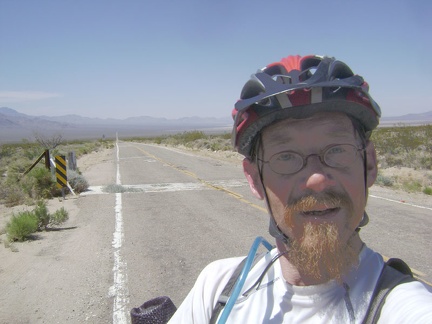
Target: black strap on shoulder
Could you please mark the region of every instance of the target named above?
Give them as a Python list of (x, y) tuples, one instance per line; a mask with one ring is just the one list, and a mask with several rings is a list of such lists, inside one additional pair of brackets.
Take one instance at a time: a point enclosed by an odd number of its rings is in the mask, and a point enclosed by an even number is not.
[(389, 294), (394, 287), (400, 284), (415, 281), (410, 268), (403, 260), (395, 258), (390, 258), (384, 266), (372, 296), (366, 316), (362, 324), (375, 324), (378, 320), (387, 295)]
[[(244, 258), (240, 263), (235, 270), (227, 283), (218, 299), (218, 301), (213, 310), (212, 315), (210, 320), (210, 324), (215, 324), (221, 312), (225, 306), (231, 294), (236, 282), (239, 277), (244, 266), (247, 258)], [(254, 259), (251, 267), (253, 267), (266, 253), (256, 255)]]

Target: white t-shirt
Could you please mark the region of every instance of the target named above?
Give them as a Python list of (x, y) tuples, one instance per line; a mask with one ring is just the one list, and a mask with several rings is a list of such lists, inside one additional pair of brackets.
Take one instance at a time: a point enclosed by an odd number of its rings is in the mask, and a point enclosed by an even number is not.
[[(359, 267), (351, 272), (345, 279), (343, 285), (333, 281), (323, 284), (311, 286), (294, 286), (287, 283), (283, 278), (279, 261), (275, 262), (263, 279), (260, 289), (249, 295), (248, 299), (235, 304), (226, 323), (362, 323), (367, 311), (371, 296), (384, 263), (381, 256), (365, 246), (361, 251)], [(223, 289), (243, 257), (215, 261), (207, 266), (201, 273), (191, 291), (168, 323), (194, 323), (198, 324), (209, 323), (212, 312)], [(432, 323), (432, 292), (424, 285), (417, 281), (399, 285), (390, 293), (382, 310), (379, 323)], [(272, 258), (277, 254), (277, 250), (273, 249), (254, 266), (249, 273), (240, 295), (254, 284)]]

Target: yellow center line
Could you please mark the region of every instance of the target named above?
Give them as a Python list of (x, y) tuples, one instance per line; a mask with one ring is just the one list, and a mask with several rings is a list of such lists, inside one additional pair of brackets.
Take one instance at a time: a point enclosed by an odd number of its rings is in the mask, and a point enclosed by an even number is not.
[(223, 187), (212, 184), (205, 180), (200, 178), (194, 173), (180, 168), (175, 165), (164, 160), (150, 153), (139, 147), (136, 146), (134, 147), (158, 161), (171, 167), (176, 170), (185, 174), (199, 181), (208, 187), (224, 192), (237, 199), (257, 209), (267, 213), (267, 209), (260, 206), (246, 199), (240, 194), (233, 191), (227, 189)]

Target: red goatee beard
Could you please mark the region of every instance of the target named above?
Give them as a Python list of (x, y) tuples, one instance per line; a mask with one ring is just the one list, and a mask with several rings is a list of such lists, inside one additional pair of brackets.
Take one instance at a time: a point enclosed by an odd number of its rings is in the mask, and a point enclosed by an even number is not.
[[(284, 218), (286, 223), (293, 231), (301, 234), (290, 237), (290, 243), (288, 253), (288, 259), (298, 270), (302, 274), (321, 281), (334, 279), (341, 282), (343, 276), (349, 272), (352, 268), (358, 264), (358, 252), (353, 247), (351, 243), (353, 236), (347, 241), (342, 240), (339, 226), (335, 223), (331, 222), (319, 222), (321, 223), (308, 222), (304, 223), (303, 227), (299, 229), (294, 218), (300, 212), (311, 211), (315, 206), (324, 205), (330, 208), (339, 208), (345, 206), (350, 218), (352, 214), (352, 205), (351, 201), (345, 193), (328, 192), (318, 195), (308, 195), (298, 199), (286, 207)], [(348, 226), (349, 217), (344, 225)]]

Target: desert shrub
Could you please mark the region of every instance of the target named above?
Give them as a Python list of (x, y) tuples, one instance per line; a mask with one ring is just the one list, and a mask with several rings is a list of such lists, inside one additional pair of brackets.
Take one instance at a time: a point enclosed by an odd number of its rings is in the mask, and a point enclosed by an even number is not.
[(35, 200), (52, 198), (55, 193), (55, 183), (53, 179), (50, 171), (42, 167), (35, 167), (31, 172), (26, 175), (19, 174), (15, 173), (9, 175), (8, 178), (7, 183), (11, 184), (12, 183), (18, 184), (21, 190), (28, 200), (30, 198)]
[(3, 159), (13, 156), (15, 150), (14, 149), (13, 145), (5, 144), (4, 144), (0, 146), (0, 158)]
[(185, 132), (173, 136), (179, 143), (180, 144), (184, 144), (192, 142), (197, 140), (202, 139), (208, 137), (201, 131), (188, 131), (190, 132)]
[(68, 170), (67, 173), (68, 182), (76, 193), (80, 193), (88, 189), (89, 185), (86, 179), (80, 174), (76, 171), (70, 170)]
[(51, 173), (51, 171), (43, 167), (39, 167), (32, 170), (29, 174), (29, 176), (34, 178), (35, 181), (33, 190), (36, 192), (32, 197), (36, 199), (45, 198), (51, 198), (55, 191), (56, 184)]
[(163, 135), (154, 137), (146, 138), (140, 138), (136, 137), (128, 139), (126, 139), (130, 141), (141, 142), (153, 143), (161, 145), (174, 146), (184, 146), (190, 148), (199, 150), (201, 149), (215, 151), (233, 151), (231, 143), (231, 133), (226, 133), (218, 135), (207, 135), (201, 131), (190, 131), (172, 135)]
[(426, 169), (426, 164), (425, 166), (424, 161), (428, 159), (428, 157), (424, 157), (424, 152), (419, 150), (411, 151), (407, 152), (403, 150), (397, 151), (393, 153), (387, 153), (383, 154), (378, 157), (379, 162), (382, 168), (391, 167), (409, 167), (415, 169)]
[(219, 137), (219, 138), (212, 139), (211, 142), (210, 149), (213, 151), (227, 151), (232, 150), (231, 139), (227, 139), (223, 137)]
[[(20, 178), (16, 181), (16, 184), (20, 186), (25, 195), (32, 198), (36, 196), (36, 194), (37, 194), (35, 189), (36, 185), (36, 179), (31, 176), (27, 175)], [(9, 177), (8, 180), (9, 183), (13, 182), (13, 177)]]
[(425, 169), (432, 170), (432, 153), (425, 155), (420, 157), (420, 163)]
[(379, 160), (383, 168), (384, 167), (401, 166), (418, 169), (423, 169), (430, 170), (432, 167), (432, 125), (414, 126), (406, 126), (401, 124), (396, 127), (379, 128), (373, 132), (371, 139), (374, 143), (377, 150)]
[(87, 154), (88, 154), (93, 151), (92, 150), (90, 147), (86, 146), (83, 146), (81, 147), (76, 150), (76, 154), (77, 156), (81, 156)]
[(403, 126), (399, 128), (399, 131), (395, 133), (396, 144), (397, 146), (402, 148), (407, 152), (417, 149), (422, 143), (422, 138), (418, 135), (421, 130), (417, 131), (417, 127), (409, 127)]
[(432, 195), (432, 187), (426, 187), (423, 189), (423, 193), (427, 195)]
[(6, 226), (6, 230), (9, 241), (23, 241), (28, 238), (28, 236), (37, 231), (38, 227), (38, 220), (34, 213), (26, 211), (20, 213), (17, 215), (13, 215), (11, 220)]
[(31, 161), (36, 159), (44, 152), (44, 148), (38, 145), (34, 145), (30, 144), (25, 146), (23, 151), (23, 155), (26, 159)]
[(50, 215), (48, 211), (48, 209), (45, 202), (43, 201), (38, 201), (38, 202), (36, 206), (33, 211), (34, 214), (38, 220), (38, 230), (45, 230), (48, 225), (50, 222)]
[(13, 159), (8, 167), (8, 171), (11, 173), (19, 174), (23, 174), (28, 168), (32, 163), (31, 160), (29, 160), (26, 158), (19, 155), (14, 159)]
[(110, 149), (114, 147), (114, 142), (111, 140), (100, 140), (98, 141), (101, 147), (103, 148)]
[(230, 133), (225, 133), (219, 136), (221, 137), (221, 138), (226, 140), (230, 140), (230, 142), (232, 138), (232, 134)]
[(382, 185), (385, 186), (390, 187), (394, 185), (394, 180), (388, 177), (384, 176), (380, 174), (379, 173), (376, 180), (376, 184)]
[(154, 139), (154, 143), (159, 144), (161, 144), (163, 140), (163, 137), (157, 137), (155, 138)]
[(58, 225), (68, 220), (68, 213), (63, 207), (59, 209), (52, 214), (50, 214), (44, 201), (39, 201), (36, 206), (32, 211), (27, 211), (21, 212), (17, 215), (13, 215), (10, 221), (6, 226), (6, 231), (9, 241), (22, 241), (29, 237), (29, 235), (37, 231), (46, 230), (49, 226)]
[(28, 197), (21, 186), (18, 185), (20, 184), (14, 183), (7, 183), (6, 181), (6, 185), (3, 187), (2, 196), (2, 200), (6, 207), (12, 207), (18, 205), (23, 204), (27, 201)]
[(8, 192), (8, 188), (7, 190), (6, 185), (4, 179), (0, 178), (0, 202), (2, 202), (6, 197)]
[(63, 208), (65, 207), (61, 207), (61, 208), (55, 211), (50, 217), (49, 221), (50, 225), (59, 225), (67, 221), (69, 217), (68, 212)]
[(403, 182), (402, 185), (403, 189), (408, 192), (421, 192), (422, 186), (418, 181), (405, 181), (407, 182)]
[(202, 131), (189, 131), (173, 135), (167, 136), (168, 135), (159, 136), (154, 138), (146, 139), (133, 139), (139, 141), (146, 141), (154, 143), (167, 145), (172, 146), (183, 145), (187, 147), (193, 147), (194, 142), (208, 138)]

